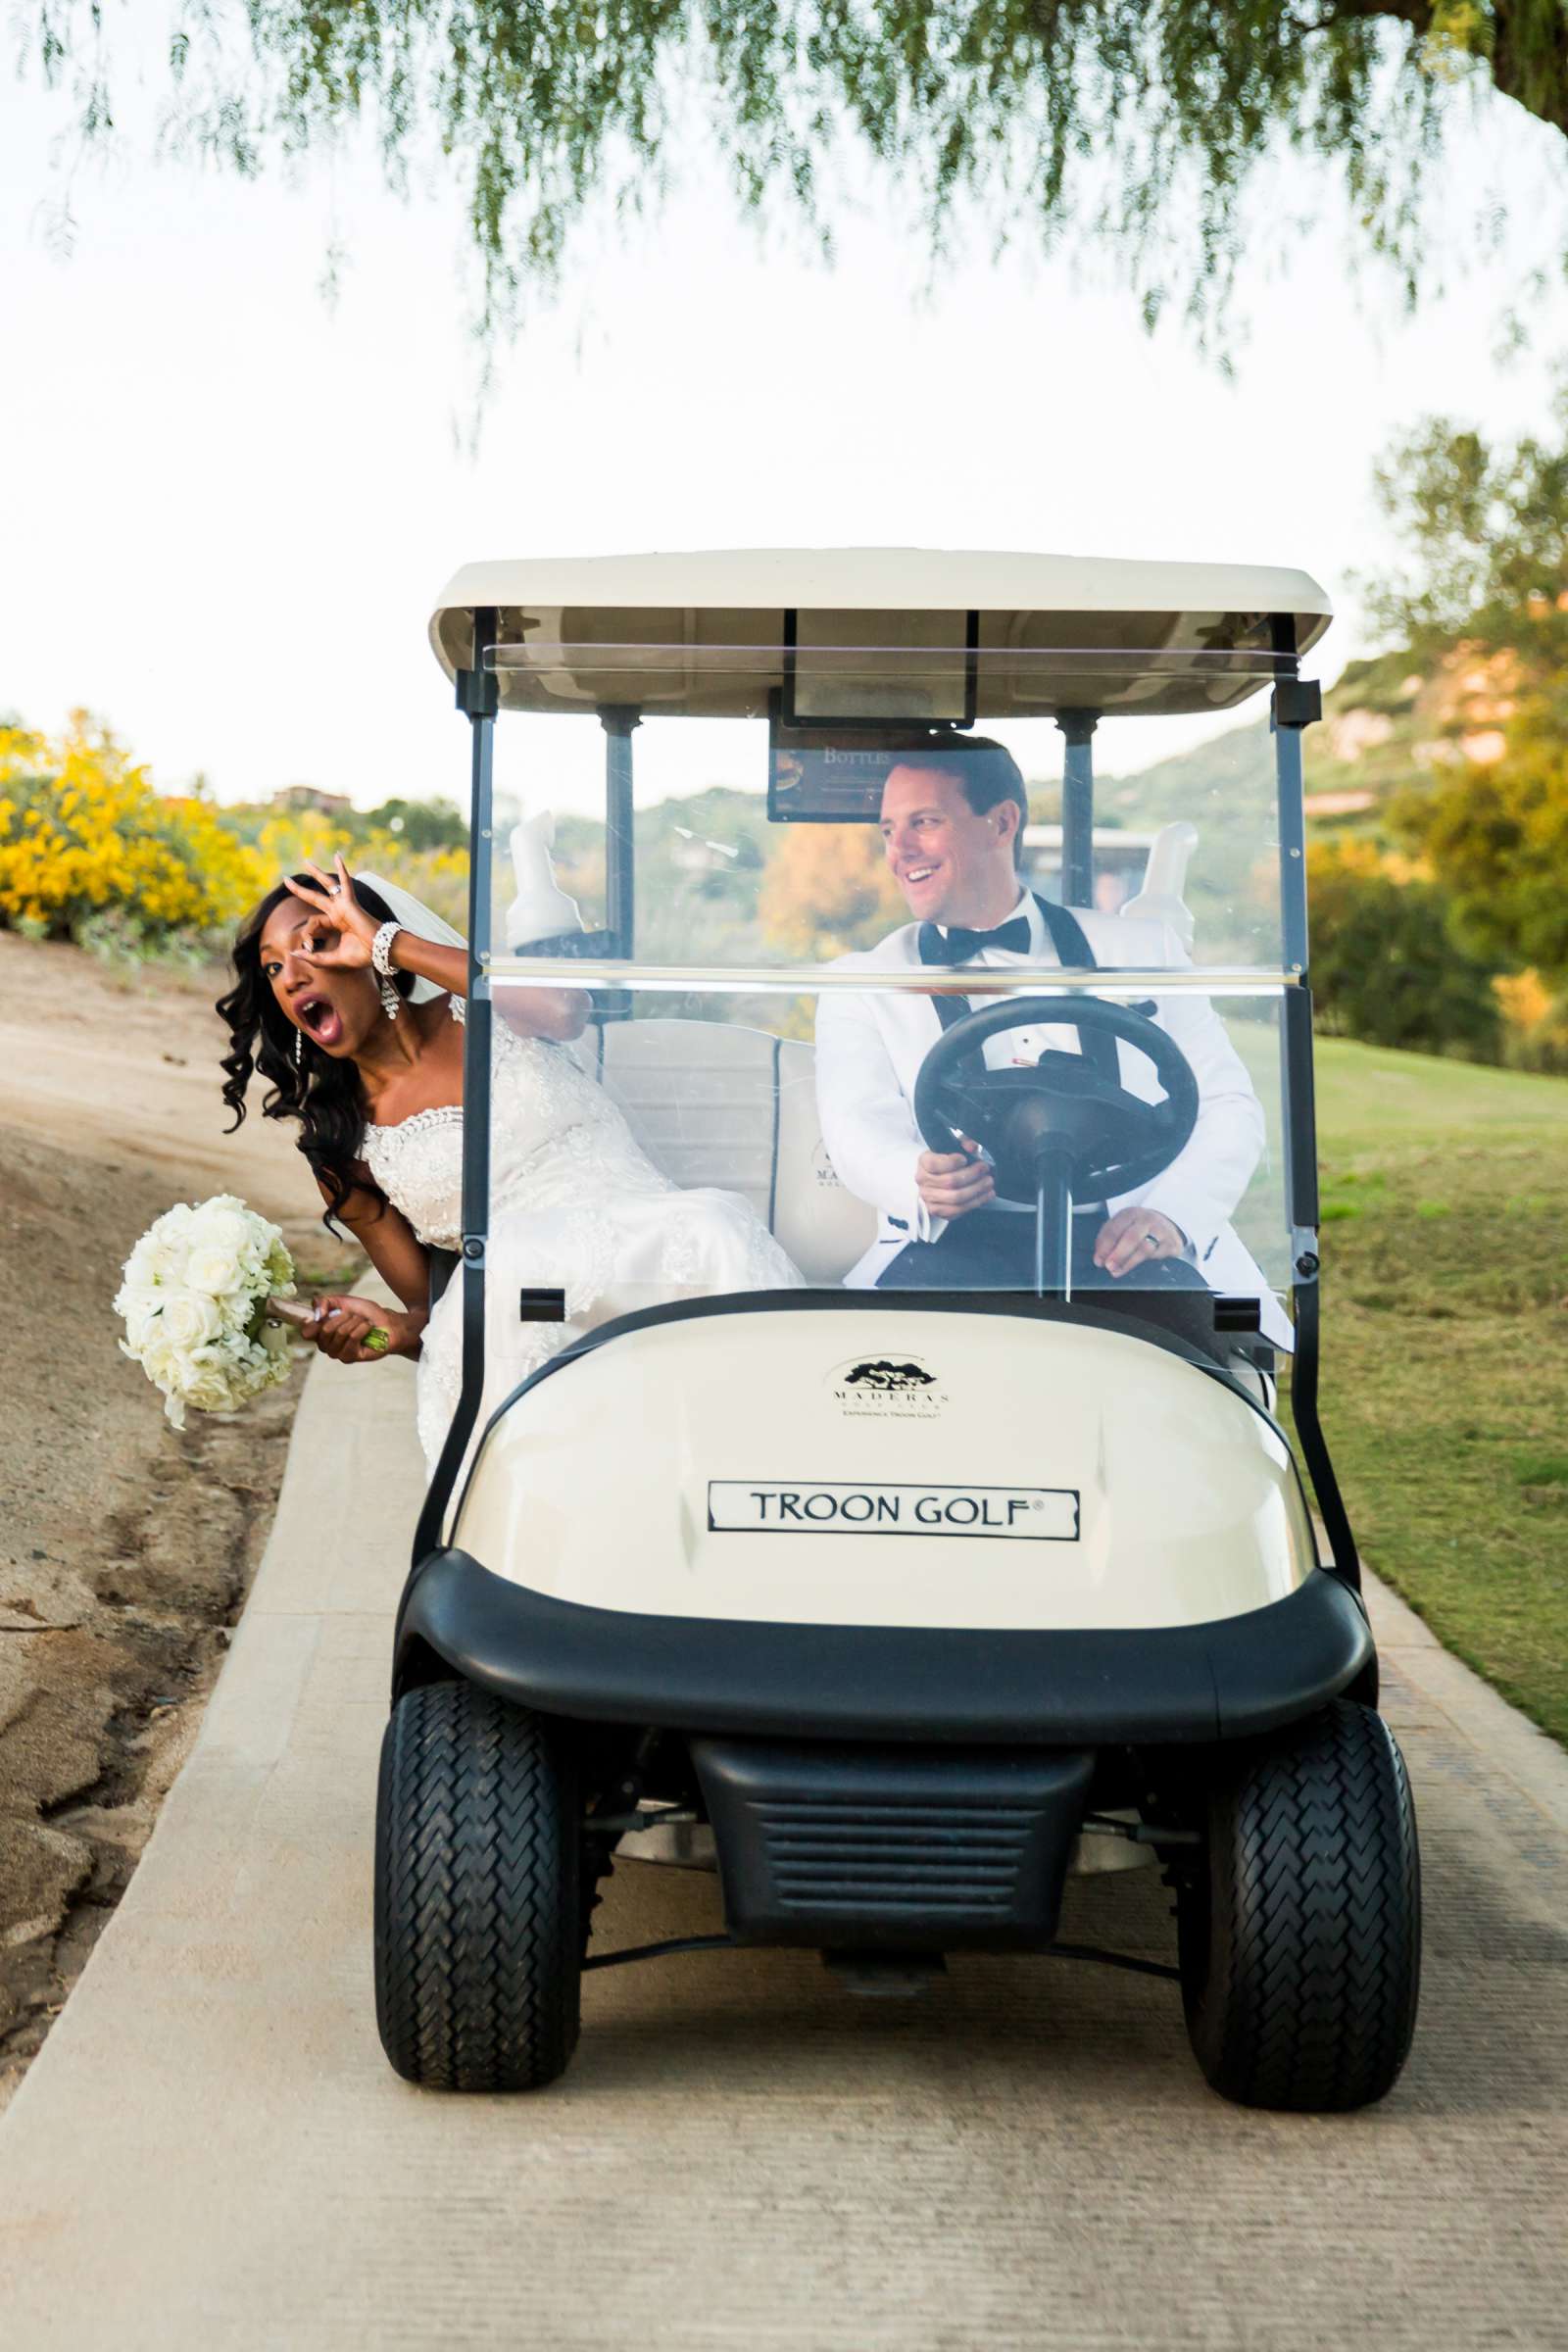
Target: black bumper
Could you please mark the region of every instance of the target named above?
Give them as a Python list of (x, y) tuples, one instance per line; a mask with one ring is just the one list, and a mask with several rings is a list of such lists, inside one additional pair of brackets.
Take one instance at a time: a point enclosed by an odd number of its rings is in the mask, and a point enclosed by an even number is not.
[(860, 1628), (667, 1617), (599, 1609), (563, 1601), (496, 1577), (459, 1549), (434, 1552), (411, 1578), (397, 1624), (394, 1692), (448, 1669), (520, 1706), (570, 1719), (765, 1738), (1061, 1746), (1149, 1745), (1249, 1738), (1305, 1716), (1355, 1684), (1359, 1696), (1373, 1697), (1374, 1643), (1357, 1598), (1338, 1576), (1319, 1570), (1292, 1596), (1244, 1615), (1191, 1627), (1114, 1632)]

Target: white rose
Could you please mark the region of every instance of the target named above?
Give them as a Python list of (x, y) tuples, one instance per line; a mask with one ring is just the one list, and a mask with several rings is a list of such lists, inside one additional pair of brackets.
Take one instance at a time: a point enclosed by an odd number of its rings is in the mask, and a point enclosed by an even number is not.
[(181, 1385), (185, 1362), (184, 1351), (173, 1346), (160, 1328), (155, 1330), (141, 1348), (140, 1360), (149, 1378), (161, 1389), (169, 1393)]
[(188, 1251), (187, 1236), (181, 1235), (159, 1235), (155, 1233), (146, 1237), (137, 1253), (142, 1268), (149, 1279), (170, 1283), (177, 1283), (182, 1279), (183, 1267)]
[(124, 1314), (130, 1301), (138, 1299), (157, 1301), (162, 1294), (150, 1273), (133, 1258), (126, 1261), (121, 1286), (113, 1301), (114, 1311)]
[(195, 1350), (184, 1362), (178, 1388), (184, 1401), (198, 1410), (216, 1412), (230, 1410), (235, 1400), (230, 1362), (222, 1349), (207, 1347)]
[(204, 1246), (222, 1249), (235, 1255), (242, 1255), (253, 1248), (256, 1238), (255, 1228), (261, 1222), (242, 1210), (220, 1206), (214, 1203), (200, 1215), (198, 1240)]
[(137, 1287), (150, 1286), (157, 1278), (157, 1257), (150, 1244), (150, 1237), (144, 1237), (124, 1262), (122, 1279), (126, 1286)]
[(185, 1269), (185, 1281), (191, 1288), (218, 1297), (224, 1297), (243, 1288), (247, 1282), (246, 1269), (237, 1254), (229, 1250), (199, 1243), (191, 1250)]
[(115, 1298), (115, 1310), (124, 1319), (127, 1339), (132, 1351), (140, 1352), (159, 1330), (163, 1301), (171, 1294), (149, 1286), (132, 1286), (128, 1281)]
[(216, 1300), (204, 1292), (184, 1288), (165, 1293), (162, 1322), (164, 1333), (175, 1348), (196, 1348), (216, 1339), (221, 1327), (221, 1318)]

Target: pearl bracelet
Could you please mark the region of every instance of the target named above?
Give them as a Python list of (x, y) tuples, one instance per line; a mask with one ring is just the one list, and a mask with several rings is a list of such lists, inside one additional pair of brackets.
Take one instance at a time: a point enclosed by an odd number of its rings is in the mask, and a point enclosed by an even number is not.
[(394, 939), (405, 926), (395, 920), (387, 920), (377, 931), (371, 945), (370, 957), (372, 967), (382, 978), (391, 979), (394, 968), (391, 961), (391, 950)]

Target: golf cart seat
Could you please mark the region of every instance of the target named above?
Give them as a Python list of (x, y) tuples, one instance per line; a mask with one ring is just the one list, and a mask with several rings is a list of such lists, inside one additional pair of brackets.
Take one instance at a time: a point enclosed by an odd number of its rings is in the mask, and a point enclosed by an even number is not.
[(810, 1285), (836, 1287), (875, 1238), (875, 1212), (846, 1191), (823, 1144), (814, 1084), (814, 1051), (810, 1044), (721, 1021), (652, 1019), (591, 1024), (575, 1048), (581, 1063), (597, 1075), (625, 1116), (639, 1144), (662, 1171), (683, 1189), (714, 1187), (744, 1196)]

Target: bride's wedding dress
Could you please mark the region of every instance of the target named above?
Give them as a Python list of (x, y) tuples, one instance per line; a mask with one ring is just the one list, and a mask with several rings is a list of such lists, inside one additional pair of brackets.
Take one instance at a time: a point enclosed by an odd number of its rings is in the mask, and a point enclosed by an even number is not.
[[(479, 1428), (512, 1388), (564, 1346), (616, 1315), (685, 1297), (802, 1286), (802, 1277), (743, 1198), (716, 1190), (681, 1190), (659, 1172), (638, 1147), (621, 1113), (564, 1048), (518, 1036), (498, 1019), (493, 1028), (490, 1209), (487, 1260), (486, 1379)], [(392, 1126), (367, 1125), (361, 1153), (375, 1180), (426, 1247), (462, 1248), (462, 1108), (449, 1105), (419, 1112)], [(416, 1387), (418, 1434), (430, 1472), (437, 1461), (461, 1390), (461, 1280), (452, 1281), (424, 1331)], [(519, 1289), (547, 1286), (564, 1289), (565, 1324), (525, 1324), (516, 1319)]]

